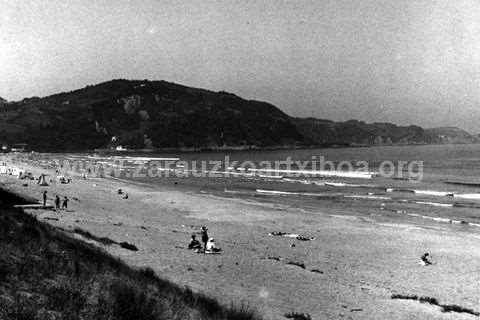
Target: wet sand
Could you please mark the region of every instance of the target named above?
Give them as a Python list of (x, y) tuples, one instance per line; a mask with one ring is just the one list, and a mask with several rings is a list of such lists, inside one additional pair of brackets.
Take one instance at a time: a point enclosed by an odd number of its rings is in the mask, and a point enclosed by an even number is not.
[[(470, 228), (387, 216), (378, 208), (354, 202), (337, 206), (334, 200), (317, 201), (315, 206), (304, 208), (286, 201), (217, 196), (172, 183), (153, 186), (99, 178), (75, 178), (71, 184), (53, 184), (43, 188), (32, 181), (19, 180), (11, 176), (0, 175), (0, 187), (40, 200), (42, 191), (47, 190), (52, 205), (55, 194), (70, 197), (69, 211), (32, 210), (28, 212), (49, 223), (69, 230), (78, 227), (100, 237), (107, 237), (119, 242), (126, 241), (138, 247), (139, 251), (126, 250), (116, 245), (102, 246), (111, 253), (136, 266), (149, 266), (161, 276), (215, 297), (224, 303), (245, 303), (255, 307), (267, 319), (282, 319), (284, 314), (293, 311), (310, 314), (313, 319), (464, 319), (474, 317), (463, 313), (442, 313), (438, 307), (413, 301), (391, 300), (391, 294), (413, 294), (432, 297), (444, 304), (454, 304), (480, 311), (480, 251), (476, 250), (480, 245), (480, 233)], [(186, 249), (191, 234), (198, 231), (202, 225), (208, 226), (210, 234), (224, 251), (219, 255), (198, 254)], [(289, 232), (315, 238), (311, 241), (300, 241), (292, 238), (269, 236), (272, 231)], [(427, 267), (418, 264), (419, 256), (429, 251), (435, 264)], [(48, 170), (34, 167), (27, 167), (35, 176)], [(129, 194), (129, 199), (123, 199), (116, 191), (120, 188)], [(304, 268), (288, 262), (304, 264)]]

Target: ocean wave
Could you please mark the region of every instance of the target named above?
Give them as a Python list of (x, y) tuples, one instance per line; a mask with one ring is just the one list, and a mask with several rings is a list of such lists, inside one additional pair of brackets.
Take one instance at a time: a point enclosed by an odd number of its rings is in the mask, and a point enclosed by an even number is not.
[(342, 197), (347, 198), (360, 199), (377, 200), (393, 200), (391, 199), (393, 198), (384, 196), (368, 195), (345, 195)]
[(342, 188), (340, 187), (362, 188), (372, 188), (377, 189), (382, 188), (378, 185), (368, 184), (355, 184), (343, 182), (327, 181), (319, 181), (304, 179), (297, 179), (285, 178), (284, 176), (283, 181), (285, 182), (298, 183), (308, 185), (326, 186), (333, 187), (337, 187)]
[(452, 207), (455, 205), (451, 204), (439, 203), (433, 202), (419, 201), (415, 201), (416, 204), (428, 205), (438, 207)]
[(420, 215), (422, 214), (408, 212), (404, 210), (389, 210), (400, 214), (404, 214), (408, 216), (422, 219), (429, 220), (441, 223), (455, 224), (459, 224), (477, 227), (480, 227), (480, 224), (468, 222), (463, 220), (452, 219), (440, 217), (424, 215)]
[(298, 183), (308, 185), (310, 185), (325, 186), (325, 182), (319, 181), (315, 181), (303, 179), (299, 179), (283, 178), (282, 181), (285, 182)]
[(224, 188), (224, 193), (233, 194), (250, 195), (252, 194), (252, 192), (246, 191), (230, 190), (226, 188)]
[(258, 177), (262, 178), (273, 179), (283, 179), (283, 176), (273, 175), (260, 175), (262, 174), (258, 175)]
[(480, 204), (476, 203), (466, 203), (456, 202), (452, 205), (455, 207), (464, 208), (480, 208)]
[(453, 196), (454, 194), (454, 192), (450, 192), (431, 190), (413, 190), (415, 194), (429, 195), (432, 196)]
[(142, 161), (146, 162), (153, 161), (179, 161), (180, 159), (181, 158), (173, 157), (143, 157), (125, 156), (126, 157), (115, 156), (114, 159), (132, 161)]
[(474, 187), (480, 187), (480, 183), (479, 182), (467, 181), (462, 181), (448, 180), (444, 180), (446, 181), (442, 181), (446, 184), (458, 185)]
[(461, 199), (480, 200), (480, 193), (475, 193), (463, 194), (457, 193), (450, 191), (425, 190), (409, 189), (390, 188), (386, 188), (385, 191), (389, 193), (394, 192), (415, 193), (413, 194), (420, 195), (430, 196), (437, 197), (452, 197)]
[[(365, 172), (361, 171), (355, 172), (348, 171), (320, 170), (298, 170), (276, 169), (255, 169), (249, 168), (248, 171), (255, 172), (262, 172), (263, 174), (268, 173), (286, 174), (299, 175), (306, 175), (328, 177), (336, 177), (351, 178), (366, 179), (370, 179), (378, 174), (375, 172)], [(238, 171), (241, 168), (237, 168)]]
[(480, 193), (473, 193), (469, 194), (456, 194), (452, 195), (456, 198), (467, 199), (477, 200), (480, 200)]
[[(412, 193), (418, 195), (422, 195), (438, 197), (446, 197), (446, 196), (450, 197), (457, 196), (456, 192), (448, 191), (427, 190), (410, 189), (406, 188), (386, 188), (385, 191), (388, 192), (395, 192)], [(480, 198), (480, 193), (479, 195), (479, 200)]]
[(293, 196), (300, 196), (317, 197), (340, 198), (354, 199), (377, 200), (392, 200), (392, 198), (383, 196), (371, 195), (348, 195), (340, 194), (320, 193), (298, 192), (294, 192), (275, 190), (256, 189), (256, 192), (262, 194), (276, 195)]
[(337, 182), (324, 182), (325, 187), (326, 186), (339, 187), (359, 187), (361, 186), (356, 184), (352, 184)]
[(322, 193), (300, 192), (295, 192), (275, 190), (257, 189), (256, 188), (256, 192), (262, 194), (276, 195), (291, 196), (299, 196), (318, 197), (339, 198), (354, 199), (377, 200), (392, 200), (392, 198), (390, 197), (375, 195), (347, 195), (338, 193), (334, 194), (328, 193)]
[(416, 192), (412, 189), (396, 188), (386, 188), (385, 191), (390, 193), (391, 192), (397, 192), (410, 193), (414, 193)]
[(224, 174), (228, 175), (226, 174), (234, 176), (251, 177), (255, 177), (255, 174), (251, 173), (237, 172), (227, 172)]
[(284, 191), (274, 190), (256, 189), (256, 192), (261, 194), (278, 195), (291, 195), (300, 196), (319, 197), (334, 197), (339, 195), (335, 195), (323, 193), (316, 193), (296, 192), (292, 192)]
[(381, 187), (379, 185), (367, 184), (355, 184), (339, 182), (324, 182), (324, 185), (328, 186), (337, 187), (342, 187), (361, 188), (370, 188), (377, 189)]

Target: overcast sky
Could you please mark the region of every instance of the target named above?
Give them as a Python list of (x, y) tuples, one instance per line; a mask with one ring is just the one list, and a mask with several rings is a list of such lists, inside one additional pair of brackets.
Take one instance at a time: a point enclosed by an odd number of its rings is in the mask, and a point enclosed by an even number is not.
[(264, 1), (152, 0), (134, 1), (0, 0), (0, 96), (14, 101), (29, 96), (44, 96), (116, 78), (165, 80), (218, 91), (225, 90), (246, 98), (269, 101), (293, 116), (312, 116), (337, 120), (387, 121), (402, 124), (416, 124), (428, 127), (454, 125), (479, 133), (480, 107), (480, 0), (368, 0)]

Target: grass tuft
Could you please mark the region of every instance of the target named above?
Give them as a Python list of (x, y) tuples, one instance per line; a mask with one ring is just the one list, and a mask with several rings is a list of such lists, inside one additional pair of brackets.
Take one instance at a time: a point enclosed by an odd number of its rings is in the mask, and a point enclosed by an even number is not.
[(293, 312), (283, 315), (285, 316), (285, 318), (296, 320), (312, 320), (311, 316), (308, 314)]
[(477, 316), (480, 316), (480, 312), (477, 312), (471, 309), (456, 305), (448, 305), (442, 304), (435, 298), (424, 296), (419, 297), (416, 295), (411, 295), (393, 294), (390, 299), (399, 299), (419, 301), (421, 303), (427, 303), (436, 306), (440, 307), (442, 312), (448, 312), (465, 313)]
[(418, 298), (418, 301), (422, 303), (428, 303), (434, 305), (439, 305), (439, 303), (437, 299), (435, 298), (423, 296)]
[(465, 313), (470, 314), (476, 316), (480, 316), (480, 312), (477, 312), (471, 309), (462, 307), (457, 305), (442, 305), (442, 312), (450, 312)]
[(138, 251), (138, 248), (134, 245), (127, 242), (120, 242), (119, 244), (122, 248), (127, 249), (133, 251)]
[(304, 263), (302, 263), (294, 261), (288, 261), (286, 264), (290, 265), (294, 265), (299, 267), (303, 269), (306, 269), (306, 267)]

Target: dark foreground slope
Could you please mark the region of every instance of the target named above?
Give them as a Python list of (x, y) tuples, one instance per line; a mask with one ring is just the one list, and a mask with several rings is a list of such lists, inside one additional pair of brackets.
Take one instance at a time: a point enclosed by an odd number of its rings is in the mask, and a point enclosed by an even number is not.
[(201, 147), (210, 148), (234, 146), (262, 146), (293, 145), (302, 138), (288, 116), (273, 105), (263, 102), (247, 100), (226, 92), (214, 92), (161, 81), (146, 81), (113, 80), (77, 90), (41, 98), (32, 98), (0, 105), (0, 142), (9, 143), (28, 143), (33, 150), (84, 150), (119, 145), (125, 145), (131, 148), (164, 148)]
[(10, 202), (20, 203), (24, 200), (0, 190), (0, 319), (121, 319), (129, 320), (138, 319), (260, 319), (244, 307), (223, 307), (214, 300), (179, 287), (157, 277), (151, 269), (135, 270), (97, 248), (68, 236), (62, 231), (41, 222), (18, 210), (7, 208)]

